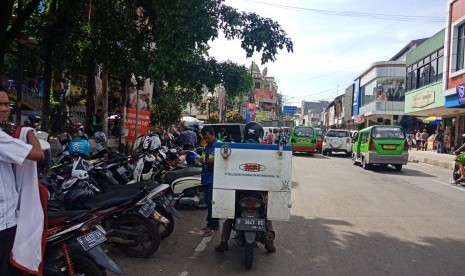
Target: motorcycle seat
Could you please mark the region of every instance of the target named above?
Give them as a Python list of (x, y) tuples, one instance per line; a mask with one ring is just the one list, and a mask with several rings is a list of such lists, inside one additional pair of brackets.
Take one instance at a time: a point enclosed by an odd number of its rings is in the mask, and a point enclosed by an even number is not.
[(86, 201), (81, 204), (81, 208), (82, 207), (88, 210), (103, 209), (127, 204), (133, 201), (138, 198), (142, 191), (135, 189), (122, 189), (120, 190), (114, 190), (95, 195), (90, 198)]
[(152, 190), (162, 184), (155, 181), (140, 181), (142, 182), (137, 182), (132, 184), (122, 185), (115, 185), (109, 186), (105, 188), (105, 191), (110, 191), (127, 190), (136, 189), (141, 191), (146, 190)]
[(166, 184), (170, 184), (177, 179), (184, 177), (195, 176), (197, 176), (201, 174), (202, 168), (200, 167), (187, 167), (185, 168), (178, 169), (176, 170), (170, 171), (165, 174), (164, 181)]
[(66, 222), (67, 223), (83, 217), (84, 216), (89, 212), (85, 210), (72, 211), (70, 210), (60, 210), (58, 211), (48, 211), (47, 213), (48, 223), (48, 227), (50, 227), (58, 225), (64, 222)]

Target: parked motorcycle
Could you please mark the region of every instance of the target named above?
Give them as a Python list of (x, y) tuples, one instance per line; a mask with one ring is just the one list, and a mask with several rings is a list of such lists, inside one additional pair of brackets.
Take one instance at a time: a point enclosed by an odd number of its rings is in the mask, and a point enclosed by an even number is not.
[(56, 211), (54, 212), (48, 212), (48, 220), (47, 241), (43, 269), (44, 275), (88, 275), (103, 276), (107, 274), (105, 270), (109, 270), (114, 273), (121, 274), (121, 271), (114, 261), (108, 257), (101, 247), (101, 244), (106, 241), (106, 232), (100, 225), (101, 218), (97, 216), (92, 216), (86, 211)]
[(151, 185), (145, 183), (137, 188), (116, 189), (104, 191), (98, 188), (95, 182), (87, 175), (88, 165), (81, 157), (78, 157), (73, 164), (73, 177), (64, 181), (57, 194), (54, 194), (51, 206), (63, 210), (92, 210), (93, 214), (104, 217), (102, 224), (107, 231), (108, 235), (108, 240), (116, 244), (127, 255), (133, 257), (149, 257), (158, 250), (161, 240), (158, 226), (158, 222), (166, 224), (170, 222), (155, 210), (156, 204), (151, 200), (160, 192), (167, 189), (169, 185), (158, 185), (158, 183)]

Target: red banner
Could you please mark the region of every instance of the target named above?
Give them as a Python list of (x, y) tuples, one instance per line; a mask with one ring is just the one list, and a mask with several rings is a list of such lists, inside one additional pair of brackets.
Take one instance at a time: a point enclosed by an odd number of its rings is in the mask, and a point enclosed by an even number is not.
[[(126, 114), (125, 137), (125, 142), (134, 142), (136, 138), (136, 109), (126, 108)], [(137, 123), (138, 127), (137, 136), (139, 136), (142, 134), (148, 134), (150, 125), (150, 112), (146, 111), (139, 110), (138, 118)]]

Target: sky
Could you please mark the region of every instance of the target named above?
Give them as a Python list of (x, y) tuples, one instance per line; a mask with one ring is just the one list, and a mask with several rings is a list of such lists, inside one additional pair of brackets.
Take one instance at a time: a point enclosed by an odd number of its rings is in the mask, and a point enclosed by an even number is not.
[(248, 59), (238, 40), (231, 41), (221, 38), (210, 43), (211, 48), (209, 54), (219, 60), (229, 60), (249, 67), (252, 61), (256, 62), (262, 71), (267, 66), (269, 76), (274, 76), (278, 86), (278, 92), (284, 95), (287, 100), (285, 104), (299, 106), (302, 101), (323, 100), (331, 100), (342, 93), (372, 62), (388, 60), (410, 42), (416, 39), (431, 37), (446, 26), (447, 0), (328, 0), (225, 0), (226, 4), (241, 11), (254, 12), (265, 18), (270, 18), (278, 22), (294, 42), (294, 53), (280, 51), (275, 62), (261, 65), (260, 54), (255, 54), (253, 58)]

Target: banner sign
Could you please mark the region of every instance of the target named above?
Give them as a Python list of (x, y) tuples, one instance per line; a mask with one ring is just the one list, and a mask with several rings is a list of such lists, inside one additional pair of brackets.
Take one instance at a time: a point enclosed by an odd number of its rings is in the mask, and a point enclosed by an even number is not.
[(295, 106), (283, 106), (283, 113), (290, 114), (288, 115), (293, 115), (297, 113), (297, 107)]
[(459, 103), (460, 104), (462, 105), (465, 104), (465, 84), (461, 84), (456, 87), (456, 92)]
[(138, 118), (136, 115), (136, 109), (126, 108), (126, 112), (125, 139), (126, 142), (134, 142), (136, 139), (136, 117), (137, 119), (137, 135), (139, 136), (143, 134), (148, 134), (150, 126), (150, 112), (146, 111), (139, 111)]

